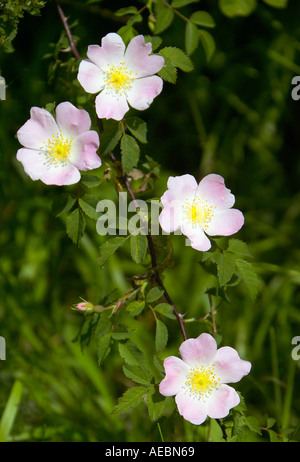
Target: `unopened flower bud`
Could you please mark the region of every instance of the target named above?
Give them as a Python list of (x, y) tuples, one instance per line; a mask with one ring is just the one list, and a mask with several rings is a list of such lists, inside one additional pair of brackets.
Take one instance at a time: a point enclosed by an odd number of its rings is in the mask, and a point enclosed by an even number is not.
[(88, 302), (82, 302), (78, 304), (73, 306), (73, 309), (76, 310), (80, 311), (86, 314), (92, 314), (95, 310), (94, 311), (94, 306), (92, 303)]

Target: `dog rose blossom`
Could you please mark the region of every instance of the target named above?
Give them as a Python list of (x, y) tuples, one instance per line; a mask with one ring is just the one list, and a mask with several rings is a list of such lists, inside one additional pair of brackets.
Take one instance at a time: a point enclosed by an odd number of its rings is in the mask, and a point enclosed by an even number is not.
[(159, 220), (162, 230), (168, 233), (179, 230), (190, 239), (192, 248), (201, 251), (206, 251), (210, 249), (211, 243), (206, 234), (210, 236), (226, 236), (231, 235), (240, 230), (244, 223), (244, 217), (241, 211), (232, 208), (235, 202), (235, 198), (231, 191), (225, 187), (224, 180), (220, 175), (214, 174), (210, 174), (203, 178), (198, 185), (194, 177), (188, 174), (175, 177), (169, 177), (167, 184), (168, 188), (161, 198), (163, 209), (159, 217)]
[(235, 389), (227, 385), (227, 383), (236, 383), (251, 371), (251, 362), (240, 359), (236, 350), (230, 347), (222, 347), (218, 350), (215, 339), (209, 334), (204, 333), (195, 339), (189, 339), (183, 342), (179, 349), (182, 359), (174, 356), (167, 357), (164, 361), (166, 376), (160, 383), (159, 388), (160, 393), (165, 396), (174, 396), (180, 414), (186, 420), (196, 425), (202, 424), (208, 416), (215, 419), (226, 417), (231, 409), (239, 404), (240, 400), (239, 396)]
[(17, 135), (19, 142), (25, 147), (18, 150), (17, 158), (23, 165), (25, 172), (34, 180), (40, 180), (48, 185), (68, 185), (76, 183), (80, 180), (80, 170), (84, 171), (97, 168), (101, 165), (101, 161), (96, 152), (99, 147), (99, 138), (96, 131), (90, 130), (91, 120), (87, 111), (77, 108), (69, 102), (62, 102), (56, 108), (56, 119), (44, 108), (32, 107), (30, 113), (30, 119), (18, 130)]
[(146, 43), (142, 35), (137, 36), (132, 39), (125, 50), (125, 45), (121, 37), (115, 33), (108, 33), (102, 40), (101, 45), (89, 45), (87, 53), (88, 59), (81, 62), (79, 67), (78, 80), (87, 93), (99, 93), (95, 101), (98, 118), (121, 120), (129, 109), (129, 105), (138, 110), (146, 110), (157, 95), (162, 91), (163, 83), (162, 79), (155, 75), (164, 65), (164, 57), (156, 55), (150, 55), (152, 48), (152, 43)]

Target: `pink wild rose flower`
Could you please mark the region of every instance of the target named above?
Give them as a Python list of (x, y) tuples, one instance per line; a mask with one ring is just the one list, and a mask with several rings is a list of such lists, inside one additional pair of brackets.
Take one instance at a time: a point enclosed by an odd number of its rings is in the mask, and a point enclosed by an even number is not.
[(159, 392), (165, 396), (174, 396), (180, 414), (186, 420), (196, 425), (202, 424), (208, 416), (215, 419), (226, 417), (231, 409), (239, 404), (240, 400), (239, 396), (235, 389), (227, 385), (227, 383), (236, 383), (249, 373), (251, 368), (251, 363), (240, 358), (236, 350), (230, 347), (222, 347), (218, 350), (215, 339), (209, 334), (204, 333), (195, 339), (189, 339), (183, 342), (179, 349), (182, 359), (174, 356), (167, 357), (164, 361), (166, 375), (159, 385)]
[(159, 217), (159, 220), (162, 230), (168, 233), (179, 230), (190, 239), (192, 248), (201, 251), (206, 251), (210, 249), (211, 243), (206, 234), (210, 236), (226, 236), (231, 235), (240, 230), (244, 223), (244, 217), (241, 211), (232, 208), (235, 202), (235, 198), (231, 191), (225, 187), (224, 180), (220, 175), (214, 174), (210, 174), (203, 178), (198, 185), (194, 177), (188, 174), (175, 177), (169, 177), (167, 184), (168, 188), (161, 198), (163, 209)]
[(62, 102), (56, 108), (56, 119), (44, 108), (32, 107), (30, 111), (30, 119), (18, 130), (17, 135), (19, 142), (25, 147), (18, 150), (17, 158), (23, 165), (25, 172), (34, 180), (40, 180), (48, 185), (68, 185), (76, 183), (80, 180), (80, 170), (86, 171), (97, 168), (101, 165), (101, 161), (96, 152), (99, 147), (99, 137), (96, 131), (90, 130), (91, 120), (87, 111), (77, 108), (69, 102)]
[(89, 45), (87, 53), (89, 59), (81, 61), (77, 79), (87, 93), (99, 93), (95, 99), (96, 111), (99, 118), (121, 120), (129, 109), (129, 105), (138, 110), (146, 110), (157, 95), (162, 91), (163, 81), (159, 76), (155, 75), (164, 65), (164, 57), (156, 55), (150, 55), (152, 48), (152, 43), (146, 43), (142, 35), (137, 36), (132, 39), (125, 50), (125, 45), (121, 37), (115, 33), (108, 33), (102, 40), (101, 45)]

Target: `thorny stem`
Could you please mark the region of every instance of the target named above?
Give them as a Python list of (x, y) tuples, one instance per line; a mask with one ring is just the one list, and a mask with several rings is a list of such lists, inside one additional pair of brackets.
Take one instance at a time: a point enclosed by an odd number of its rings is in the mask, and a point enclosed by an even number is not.
[[(165, 287), (157, 269), (157, 263), (154, 245), (151, 235), (148, 233), (146, 236), (148, 243), (149, 250), (151, 258), (151, 263), (153, 271), (154, 276), (158, 284), (161, 288), (167, 301), (172, 307), (175, 315), (179, 323), (180, 327), (184, 340), (187, 340), (187, 335), (185, 330), (184, 323), (183, 319), (181, 315), (178, 311), (169, 294)], [(126, 188), (137, 210), (139, 208), (137, 200), (133, 192), (129, 181), (127, 176), (124, 174), (122, 178)], [(111, 151), (109, 154), (113, 162), (116, 162), (116, 158)]]
[(66, 18), (62, 9), (60, 5), (57, 0), (54, 0), (55, 3), (57, 7), (58, 13), (59, 15), (67, 35), (69, 42), (71, 50), (74, 56), (77, 60), (80, 60), (81, 59), (76, 47), (72, 34), (68, 25), (67, 18)]

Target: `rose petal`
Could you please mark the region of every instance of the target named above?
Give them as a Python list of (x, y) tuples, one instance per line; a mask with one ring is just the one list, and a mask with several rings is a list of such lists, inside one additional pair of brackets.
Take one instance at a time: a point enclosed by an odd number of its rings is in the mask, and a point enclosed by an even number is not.
[(203, 200), (207, 200), (208, 204), (215, 206), (219, 208), (229, 208), (233, 206), (235, 201), (235, 198), (231, 191), (225, 187), (224, 180), (222, 176), (215, 174), (210, 174), (202, 179), (197, 190), (197, 195)]
[(231, 387), (225, 384), (222, 384), (216, 389), (212, 392), (207, 401), (207, 412), (209, 417), (216, 419), (224, 418), (228, 415), (231, 409), (239, 404), (240, 400), (238, 393)]
[(47, 185), (56, 185), (58, 186), (76, 184), (80, 179), (80, 173), (74, 165), (68, 162), (62, 166), (56, 166), (48, 168), (46, 172), (42, 174), (40, 179)]
[(210, 249), (211, 247), (211, 243), (210, 241), (205, 234), (201, 226), (194, 225), (192, 222), (186, 222), (182, 223), (181, 228), (182, 233), (190, 239), (192, 248), (193, 248), (199, 251), (206, 251)]
[(163, 82), (161, 78), (157, 76), (152, 76), (139, 79), (133, 81), (131, 89), (127, 91), (127, 98), (130, 105), (134, 108), (138, 110), (144, 110), (148, 108), (152, 102), (155, 97), (162, 91), (163, 86)]
[(165, 396), (171, 396), (177, 394), (182, 388), (184, 384), (186, 379), (186, 375), (188, 374), (189, 370), (188, 366), (179, 358), (171, 356), (164, 360), (164, 366), (166, 373), (166, 377), (160, 382), (159, 389), (160, 393)]
[(93, 169), (97, 168), (101, 166), (101, 160), (96, 152), (99, 147), (99, 137), (96, 131), (90, 130), (78, 136), (73, 142), (72, 146), (71, 155), (69, 159), (78, 169), (84, 171)]
[(167, 184), (169, 190), (172, 191), (174, 199), (178, 199), (183, 201), (187, 198), (194, 197), (197, 190), (198, 185), (195, 179), (192, 175), (186, 174), (179, 176), (173, 177), (169, 177)]
[(75, 137), (89, 130), (91, 126), (91, 120), (88, 112), (82, 109), (79, 109), (69, 102), (64, 102), (59, 104), (56, 108), (56, 119), (58, 128), (62, 130), (64, 137)]
[(189, 339), (184, 341), (181, 345), (179, 349), (182, 358), (185, 363), (192, 367), (198, 365), (209, 363), (213, 360), (217, 350), (217, 345), (215, 340), (210, 334), (203, 333), (195, 339)]
[(216, 373), (220, 378), (222, 383), (235, 383), (239, 381), (246, 375), (250, 372), (251, 368), (251, 362), (240, 359), (240, 358), (236, 350), (230, 347), (221, 347), (217, 352), (215, 357), (214, 362), (216, 366)]
[(30, 177), (33, 181), (40, 179), (43, 174), (47, 171), (47, 166), (45, 162), (46, 160), (45, 156), (42, 152), (25, 148), (23, 148), (18, 150), (17, 155), (17, 159), (21, 162), (23, 166), (25, 171)]
[(115, 120), (121, 120), (129, 109), (126, 99), (124, 95), (119, 98), (115, 97), (103, 90), (96, 98), (96, 111), (99, 118), (104, 118), (109, 119), (111, 118)]
[(90, 60), (96, 64), (102, 71), (106, 72), (108, 66), (120, 64), (124, 57), (125, 47), (124, 43), (122, 39), (118, 34), (114, 33), (110, 33), (103, 37), (101, 43), (101, 47), (98, 45), (90, 45), (88, 48), (87, 54)]
[(19, 142), (25, 147), (33, 149), (40, 149), (44, 142), (46, 142), (52, 135), (52, 134), (56, 135), (58, 132), (58, 128), (56, 123), (53, 117), (49, 112), (42, 108), (32, 107), (30, 111), (30, 119), (18, 130), (17, 135)]
[(244, 217), (242, 212), (236, 209), (227, 209), (223, 210), (216, 210), (211, 220), (207, 225), (205, 230), (208, 235), (213, 236), (217, 235), (224, 236), (228, 236), (234, 234), (240, 230), (244, 223)]
[(133, 72), (137, 74), (137, 77), (143, 77), (150, 76), (157, 73), (164, 65), (164, 57), (157, 55), (149, 55), (152, 50), (152, 45), (149, 41), (146, 45), (143, 35), (140, 35), (133, 38), (128, 45), (125, 55), (125, 65), (129, 67)]
[(80, 62), (77, 78), (78, 80), (86, 92), (91, 93), (97, 93), (103, 89), (104, 85), (105, 75), (95, 64), (88, 60), (84, 60)]
[(184, 392), (180, 392), (180, 393), (176, 395), (175, 400), (178, 408), (179, 414), (183, 416), (185, 420), (190, 422), (195, 425), (200, 425), (206, 420), (207, 416), (206, 403), (202, 400), (194, 399)]

